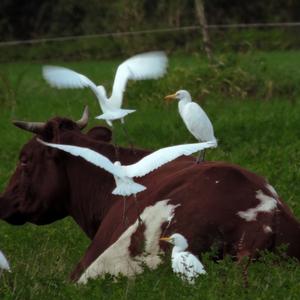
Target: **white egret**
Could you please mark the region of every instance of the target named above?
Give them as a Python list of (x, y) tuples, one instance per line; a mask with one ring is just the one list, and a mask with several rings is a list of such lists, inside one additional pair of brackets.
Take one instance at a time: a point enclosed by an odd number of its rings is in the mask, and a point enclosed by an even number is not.
[(10, 266), (8, 261), (2, 251), (0, 249), (0, 269), (6, 270), (10, 272), (11, 272)]
[(112, 121), (120, 119), (123, 124), (124, 122), (124, 117), (129, 114), (135, 111), (130, 109), (122, 109), (123, 96), (126, 86), (128, 80), (133, 80), (156, 79), (163, 76), (165, 74), (168, 62), (166, 54), (160, 50), (136, 55), (126, 60), (118, 66), (115, 76), (111, 95), (108, 99), (105, 88), (101, 85), (98, 86), (85, 76), (72, 70), (63, 67), (55, 66), (43, 66), (43, 76), (50, 85), (57, 88), (73, 88), (71, 89), (89, 87), (94, 93), (98, 101), (103, 113), (95, 118), (105, 120), (109, 126), (112, 126)]
[[(116, 187), (112, 192), (112, 194), (119, 195), (124, 197), (129, 196), (133, 194), (136, 205), (138, 218), (139, 222), (141, 222), (137, 199), (136, 198), (136, 194), (146, 189), (145, 186), (133, 181), (132, 177), (142, 177), (163, 165), (183, 155), (189, 155), (195, 152), (211, 147), (215, 147), (215, 143), (213, 142), (189, 144), (173, 146), (160, 149), (146, 156), (136, 163), (131, 165), (124, 166), (123, 167), (119, 161), (111, 162), (108, 158), (97, 152), (88, 148), (76, 146), (60, 144), (47, 143), (39, 139), (36, 139), (40, 142), (45, 145), (62, 150), (76, 156), (82, 157), (89, 162), (109, 172), (114, 176)], [(125, 197), (124, 201), (123, 219), (124, 219), (125, 209)]]
[[(197, 103), (193, 102), (191, 96), (189, 92), (185, 90), (178, 90), (175, 94), (169, 95), (164, 98), (167, 100), (171, 100), (175, 99), (179, 100), (178, 107), (179, 113), (185, 124), (187, 128), (194, 137), (200, 142), (215, 141), (217, 147), (217, 141), (214, 135), (214, 131), (213, 126), (210, 120), (204, 110)], [(197, 162), (204, 159), (205, 151), (204, 150), (201, 158), (201, 152), (197, 160)]]
[(179, 275), (181, 279), (186, 280), (193, 285), (195, 278), (202, 274), (206, 274), (204, 267), (197, 257), (191, 253), (185, 250), (189, 247), (186, 239), (182, 234), (175, 233), (169, 237), (164, 237), (160, 238), (160, 240), (168, 242), (174, 245), (171, 258), (172, 262), (172, 266), (173, 272)]
[(144, 157), (136, 163), (129, 165), (123, 165), (118, 161), (113, 163), (105, 156), (95, 151), (88, 148), (70, 145), (49, 143), (43, 141), (39, 139), (36, 139), (42, 144), (65, 151), (75, 156), (81, 157), (91, 163), (105, 170), (114, 176), (116, 187), (112, 192), (112, 194), (126, 196), (134, 195), (146, 189), (146, 187), (133, 181), (132, 177), (142, 177), (163, 165), (181, 156), (185, 155), (187, 156), (204, 149), (214, 147), (216, 146), (215, 141), (211, 142), (188, 144), (172, 146), (160, 149)]

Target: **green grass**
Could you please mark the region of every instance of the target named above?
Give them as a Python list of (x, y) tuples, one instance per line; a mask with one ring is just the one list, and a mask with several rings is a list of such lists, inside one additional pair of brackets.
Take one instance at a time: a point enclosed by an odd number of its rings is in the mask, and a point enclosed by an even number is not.
[[(217, 59), (218, 63), (210, 67), (202, 56), (180, 56), (172, 57), (168, 75), (163, 80), (131, 83), (126, 92), (125, 107), (137, 109), (137, 113), (130, 115), (126, 120), (127, 127), (137, 146), (154, 149), (164, 146), (193, 141), (179, 117), (176, 104), (166, 105), (162, 97), (181, 88), (189, 89), (194, 97), (199, 100), (213, 122), (220, 147), (208, 153), (207, 159), (228, 161), (242, 166), (268, 178), (279, 194), (292, 209), (300, 220), (300, 171), (300, 130), (300, 51), (221, 55)], [(79, 260), (90, 242), (71, 218), (67, 218), (51, 225), (39, 226), (28, 224), (19, 227), (0, 222), (0, 246), (11, 262), (13, 274), (3, 273), (0, 282), (0, 299), (200, 299), (298, 299), (300, 290), (300, 270), (298, 262), (267, 254), (249, 268), (249, 289), (244, 289), (241, 269), (229, 259), (214, 264), (206, 254), (204, 262), (209, 275), (200, 278), (194, 287), (187, 286), (172, 274), (168, 261), (155, 271), (147, 271), (133, 280), (119, 278), (116, 282), (110, 277), (91, 281), (85, 286), (76, 286), (68, 282), (68, 275)], [(91, 92), (86, 90), (56, 90), (49, 87), (41, 78), (41, 63), (2, 63), (0, 70), (0, 163), (0, 191), (4, 189), (14, 169), (21, 148), (31, 135), (12, 126), (10, 121), (14, 119), (44, 121), (56, 115), (64, 116), (75, 119), (80, 117), (84, 105), (88, 104), (91, 111), (91, 120), (89, 128), (99, 123), (94, 119), (99, 110)], [(74, 68), (110, 89), (115, 68), (120, 60), (104, 61), (89, 61), (73, 63), (51, 62)], [(127, 145), (122, 132), (116, 128), (118, 142)]]

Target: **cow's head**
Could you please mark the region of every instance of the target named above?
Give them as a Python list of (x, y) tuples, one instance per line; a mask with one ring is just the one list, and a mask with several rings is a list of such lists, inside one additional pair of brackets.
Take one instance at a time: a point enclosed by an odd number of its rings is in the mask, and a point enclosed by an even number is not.
[[(38, 143), (35, 136), (27, 143), (23, 147), (20, 153), (19, 160), (15, 171), (8, 184), (7, 188), (0, 197), (0, 218), (12, 224), (22, 224), (26, 222), (30, 222), (36, 224), (47, 224), (66, 216), (69, 197), (69, 185), (65, 170), (63, 166), (63, 160), (64, 156), (58, 151), (54, 151)], [(88, 111), (86, 107), (80, 120), (76, 122), (63, 118), (54, 118), (45, 123), (38, 123), (15, 121), (13, 125), (36, 134), (46, 141), (59, 142), (62, 136), (69, 134), (81, 135), (80, 130), (84, 128), (88, 122)]]

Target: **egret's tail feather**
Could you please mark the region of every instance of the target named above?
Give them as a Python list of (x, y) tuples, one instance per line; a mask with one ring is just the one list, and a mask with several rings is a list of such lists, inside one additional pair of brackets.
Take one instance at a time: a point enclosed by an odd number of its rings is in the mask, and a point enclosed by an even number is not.
[(207, 142), (211, 144), (211, 148), (216, 148), (218, 145), (218, 143), (217, 139), (213, 139), (213, 140)]
[(133, 181), (129, 182), (119, 182), (115, 189), (112, 192), (112, 194), (116, 195), (129, 196), (133, 194), (136, 194), (146, 189), (146, 187)]
[(123, 109), (119, 109), (119, 110), (108, 112), (106, 112), (96, 117), (96, 119), (109, 120), (115, 120), (124, 118), (127, 115), (131, 113), (135, 112), (135, 110)]

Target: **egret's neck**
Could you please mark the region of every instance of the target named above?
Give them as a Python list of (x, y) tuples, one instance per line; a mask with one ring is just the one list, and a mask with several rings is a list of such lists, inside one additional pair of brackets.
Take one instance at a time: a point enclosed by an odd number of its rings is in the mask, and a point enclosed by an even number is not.
[(172, 252), (172, 256), (173, 256), (178, 253), (182, 252), (186, 249), (181, 248), (183, 247), (174, 246)]
[(106, 111), (108, 106), (109, 106), (105, 88), (102, 86), (101, 85), (97, 86), (97, 88), (96, 93), (99, 104), (103, 112)]
[(185, 98), (181, 99), (178, 103), (179, 114), (180, 112), (181, 116), (184, 109), (185, 105), (191, 102), (191, 100), (187, 98)]

